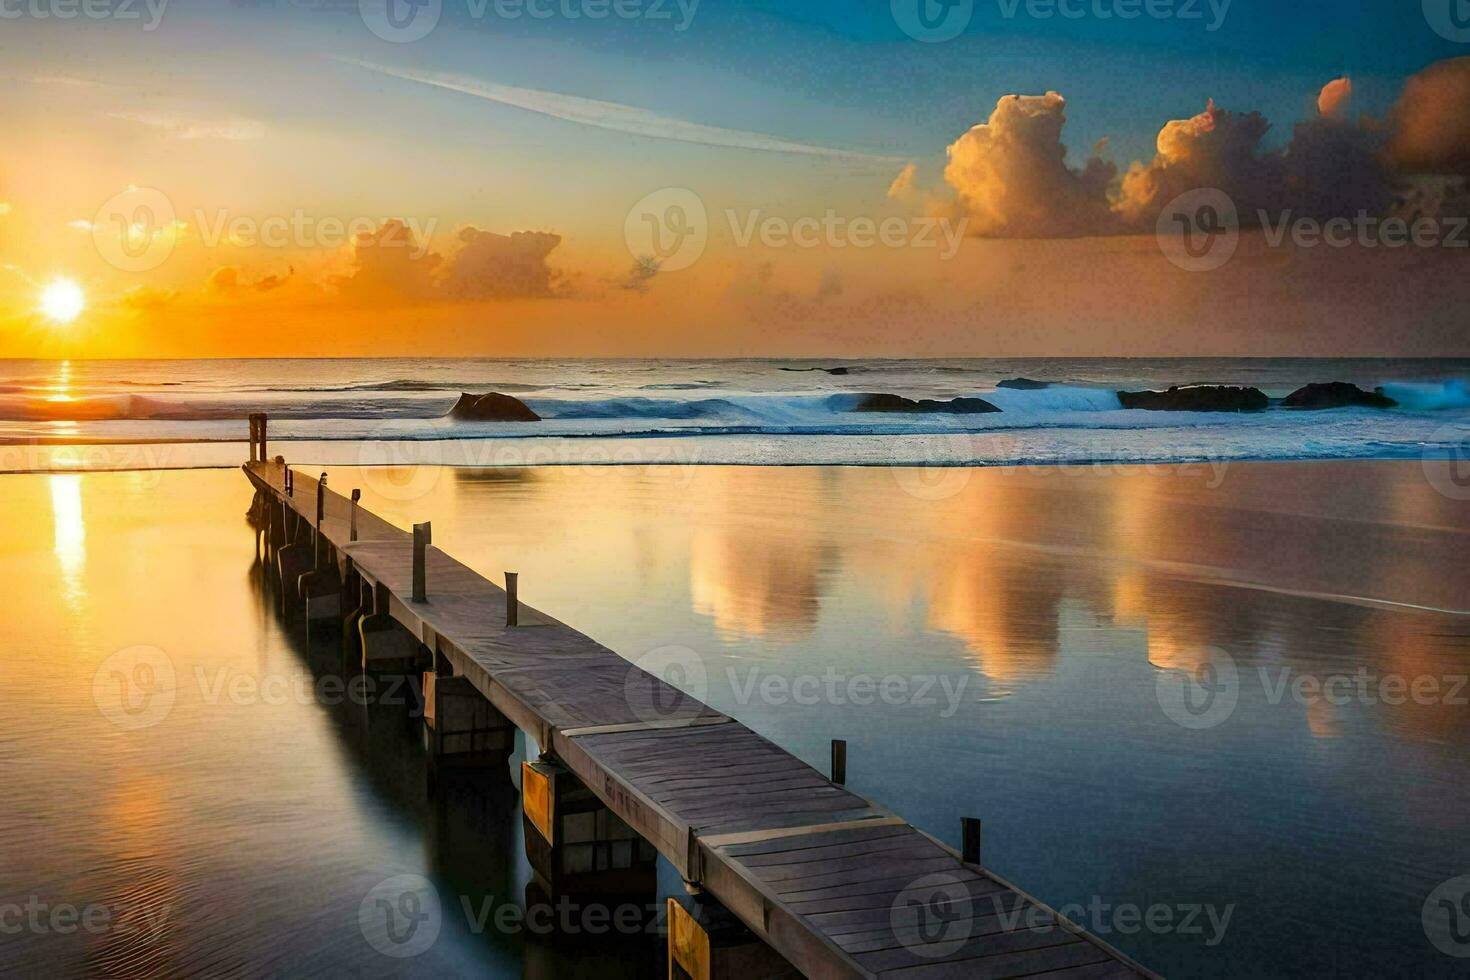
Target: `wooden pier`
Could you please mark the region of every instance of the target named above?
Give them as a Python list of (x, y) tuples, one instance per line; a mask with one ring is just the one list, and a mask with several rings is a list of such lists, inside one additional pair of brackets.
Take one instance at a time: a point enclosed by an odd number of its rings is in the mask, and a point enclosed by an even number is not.
[(386, 625), (408, 637), (395, 650), (412, 652), (434, 686), (489, 702), (484, 714), (506, 719), (533, 739), (543, 756), (524, 767), (522, 794), (526, 817), (545, 835), (555, 834), (553, 812), (569, 783), (667, 859), (709, 908), (739, 920), (734, 927), (783, 959), (781, 970), (723, 953), (716, 913), (701, 919), (670, 900), (669, 975), (771, 977), (793, 968), (808, 977), (1045, 977), (1100, 978), (1154, 975), (980, 866), (979, 821), (965, 824), (966, 854), (957, 853), (887, 810), (835, 782), (750, 729), (647, 673), (570, 627), (525, 605), (430, 543), (427, 525), (410, 534), (365, 510), (356, 501), (265, 457), (265, 419), (252, 417), (251, 461), (244, 465), (270, 538), (306, 552), (281, 561), (283, 588), (316, 603), (316, 615), (343, 617), (366, 638)]

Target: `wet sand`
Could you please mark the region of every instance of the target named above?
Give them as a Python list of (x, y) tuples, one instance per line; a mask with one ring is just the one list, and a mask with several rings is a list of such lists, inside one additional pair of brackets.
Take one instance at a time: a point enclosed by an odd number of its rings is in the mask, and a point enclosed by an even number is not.
[[(1088, 928), (1164, 974), (1226, 976), (1343, 970), (1451, 976), (1460, 962), (1437, 951), (1420, 920), (1427, 896), (1439, 883), (1470, 871), (1470, 794), (1460, 777), (1470, 732), (1470, 690), (1453, 688), (1470, 670), (1470, 503), (1419, 461), (1033, 469), (614, 467), (487, 470), (327, 468), (335, 488), (363, 487), (365, 504), (403, 524), (432, 519), (435, 543), (490, 575), (520, 571), (522, 596), (634, 659), (663, 646), (687, 647), (702, 668), (684, 682), (711, 703), (823, 768), (830, 737), (849, 740), (849, 784), (953, 842), (962, 814), (984, 818), (986, 863), (1055, 906), (1079, 905)], [(0, 758), (10, 803), (0, 814), (0, 905), (105, 905), (141, 928), (70, 932), (27, 928), (5, 940), (21, 972), (171, 974), (194, 970), (572, 976), (564, 939), (474, 930), (459, 901), (524, 904), (526, 880), (513, 794), (472, 788), (454, 802), (427, 798), (414, 734), (357, 705), (329, 703), (318, 682), (341, 662), (285, 627), (260, 588), (240, 473), (197, 471), (0, 476), (10, 519), (0, 535), (0, 586), (11, 601), (0, 693)], [(428, 875), (444, 899), (443, 929), (425, 953), (402, 961), (382, 957), (358, 928), (359, 907), (378, 881), (403, 873)], [(108, 658), (141, 645), (164, 651), (175, 678), (168, 710), (118, 700)], [(607, 975), (659, 965), (656, 939), (584, 940)], [(1100, 906), (1172, 907), (1174, 926), (1132, 931)], [(1230, 916), (1225, 928), (1183, 929), (1180, 909), (1207, 907)]]

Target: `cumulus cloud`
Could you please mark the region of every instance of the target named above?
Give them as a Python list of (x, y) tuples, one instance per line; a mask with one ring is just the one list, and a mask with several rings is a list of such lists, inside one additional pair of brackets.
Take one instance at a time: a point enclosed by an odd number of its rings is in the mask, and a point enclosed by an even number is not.
[(1103, 233), (1116, 223), (1107, 205), (1107, 190), (1117, 170), (1094, 155), (1080, 171), (1067, 167), (1061, 134), (1065, 121), (1065, 99), (1054, 91), (1042, 96), (1006, 96), (999, 101), (987, 123), (977, 125), (949, 147), (944, 179), (956, 193), (961, 210), (969, 217), (971, 234), (986, 237), (1067, 237)]
[(441, 262), (441, 257), (418, 247), (412, 231), (406, 223), (397, 219), (390, 219), (373, 232), (360, 234), (352, 246), (353, 271), (337, 281), (340, 292), (347, 297), (367, 302), (402, 299), (413, 301), (422, 301), (434, 298), (437, 292), (436, 271)]
[(1345, 76), (1327, 83), (1320, 92), (1317, 102), (1319, 114), (1325, 117), (1339, 117), (1345, 115), (1352, 99), (1353, 87), (1351, 79)]
[(1392, 133), (1388, 146), (1388, 159), (1396, 169), (1412, 174), (1470, 175), (1470, 57), (1462, 57), (1434, 64), (1408, 79), (1390, 117)]
[(554, 294), (557, 276), (546, 261), (561, 242), (561, 236), (546, 232), (515, 232), (507, 236), (466, 226), (458, 232), (459, 249), (449, 257), (442, 283), (442, 290), (453, 298), (472, 300), (548, 297)]
[(433, 252), (416, 239), (410, 226), (396, 219), (387, 221), (374, 232), (359, 235), (352, 248), (352, 272), (335, 280), (343, 296), (365, 302), (388, 301), (433, 302), (539, 298), (559, 295), (559, 274), (548, 263), (549, 256), (560, 244), (561, 236), (545, 232), (519, 232), (503, 235), (468, 226), (456, 234), (457, 248), (445, 256)]
[[(1289, 143), (1273, 150), (1264, 144), (1272, 124), (1257, 111), (1235, 112), (1210, 101), (1199, 115), (1167, 122), (1159, 132), (1153, 159), (1133, 162), (1120, 175), (1099, 144), (1080, 168), (1069, 166), (1063, 136), (1066, 102), (1060, 94), (1003, 97), (989, 118), (949, 146), (944, 178), (953, 209), (970, 219), (970, 235), (997, 238), (1061, 238), (1150, 232), (1167, 205), (1181, 195), (1204, 187), (1222, 190), (1235, 202), (1243, 225), (1258, 223), (1260, 213), (1327, 219), (1364, 212), (1376, 215), (1401, 214), (1410, 206), (1420, 213), (1455, 197), (1455, 188), (1427, 187), (1407, 179), (1416, 173), (1470, 174), (1470, 57), (1435, 65), (1410, 79), (1389, 123), (1349, 115), (1354, 86), (1347, 76), (1327, 82), (1317, 97), (1318, 115), (1294, 125)], [(888, 196), (906, 200), (920, 199), (912, 164), (896, 177)]]

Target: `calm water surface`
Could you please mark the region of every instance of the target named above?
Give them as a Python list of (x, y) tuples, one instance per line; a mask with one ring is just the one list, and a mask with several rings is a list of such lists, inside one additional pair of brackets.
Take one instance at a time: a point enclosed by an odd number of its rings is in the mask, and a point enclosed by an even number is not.
[[(1180, 976), (1323, 974), (1463, 975), (1463, 963), (1434, 947), (1421, 918), (1431, 891), (1470, 869), (1470, 792), (1463, 779), (1470, 715), (1457, 680), (1470, 671), (1470, 505), (1441, 493), (1420, 464), (1355, 462), (1097, 469), (919, 471), (845, 468), (579, 467), (517, 471), (328, 469), (333, 487), (363, 487), (365, 503), (400, 523), (433, 519), (435, 542), (489, 575), (520, 571), (522, 596), (635, 659), (665, 647), (684, 648), (680, 683), (823, 769), (831, 737), (849, 740), (849, 784), (954, 843), (960, 815), (984, 818), (985, 863), (1159, 971)], [(657, 938), (581, 939), (477, 928), (461, 908), (525, 904), (527, 883), (514, 790), (483, 779), (429, 797), (417, 737), (395, 712), (337, 703), (318, 681), (341, 670), (337, 649), (286, 628), (259, 584), (245, 478), (235, 471), (0, 476), (9, 521), (0, 533), (0, 579), (9, 611), (0, 684), (0, 906), (105, 907), (125, 929), (26, 928), (0, 935), (0, 954), (19, 973), (173, 975), (191, 971), (251, 974), (642, 976), (663, 970)], [(428, 876), (445, 905), (438, 940), (412, 959), (385, 958), (365, 938), (359, 914), (375, 884), (402, 873)], [(176, 678), (168, 709), (118, 717), (108, 658), (139, 645), (163, 650)], [(1142, 931), (1116, 907), (1168, 908), (1174, 925)], [(1438, 686), (1398, 697), (1394, 678)]]

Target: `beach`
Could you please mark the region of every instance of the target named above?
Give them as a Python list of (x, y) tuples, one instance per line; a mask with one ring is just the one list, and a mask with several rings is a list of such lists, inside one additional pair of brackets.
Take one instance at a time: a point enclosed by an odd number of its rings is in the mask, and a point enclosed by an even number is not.
[[(492, 579), (517, 570), (523, 598), (634, 660), (665, 647), (692, 651), (698, 666), (680, 685), (821, 769), (832, 737), (849, 740), (849, 785), (954, 844), (960, 815), (985, 819), (985, 863), (1160, 973), (1205, 977), (1354, 970), (1449, 975), (1454, 963), (1424, 943), (1421, 911), (1448, 869), (1470, 866), (1461, 763), (1467, 743), (1470, 578), (1461, 573), (1470, 522), (1449, 461), (1428, 460), (1003, 467), (576, 466), (500, 469), (324, 466), (332, 486), (402, 526), (432, 519), (435, 544)], [(0, 543), (12, 622), (0, 731), (10, 805), (0, 819), (0, 903), (108, 908), (114, 927), (28, 930), (12, 940), (17, 967), (127, 974), (384, 966), (358, 926), (359, 908), (377, 883), (400, 874), (425, 874), (441, 894), (443, 928), (413, 969), (551, 975), (570, 940), (562, 933), (489, 927), (474, 912), (528, 903), (514, 796), (428, 797), (418, 739), (382, 690), (363, 700), (325, 679), (342, 676), (340, 652), (281, 620), (261, 583), (245, 478), (235, 470), (0, 475), (11, 517)], [(658, 937), (576, 934), (577, 949), (612, 976), (661, 966)], [(169, 699), (119, 702), (109, 658), (141, 646), (162, 652)], [(1189, 682), (1207, 676), (1219, 697), (1191, 701)], [(1153, 911), (1172, 925), (1141, 930), (1131, 916)], [(302, 470), (316, 471), (289, 443), (280, 448)]]

